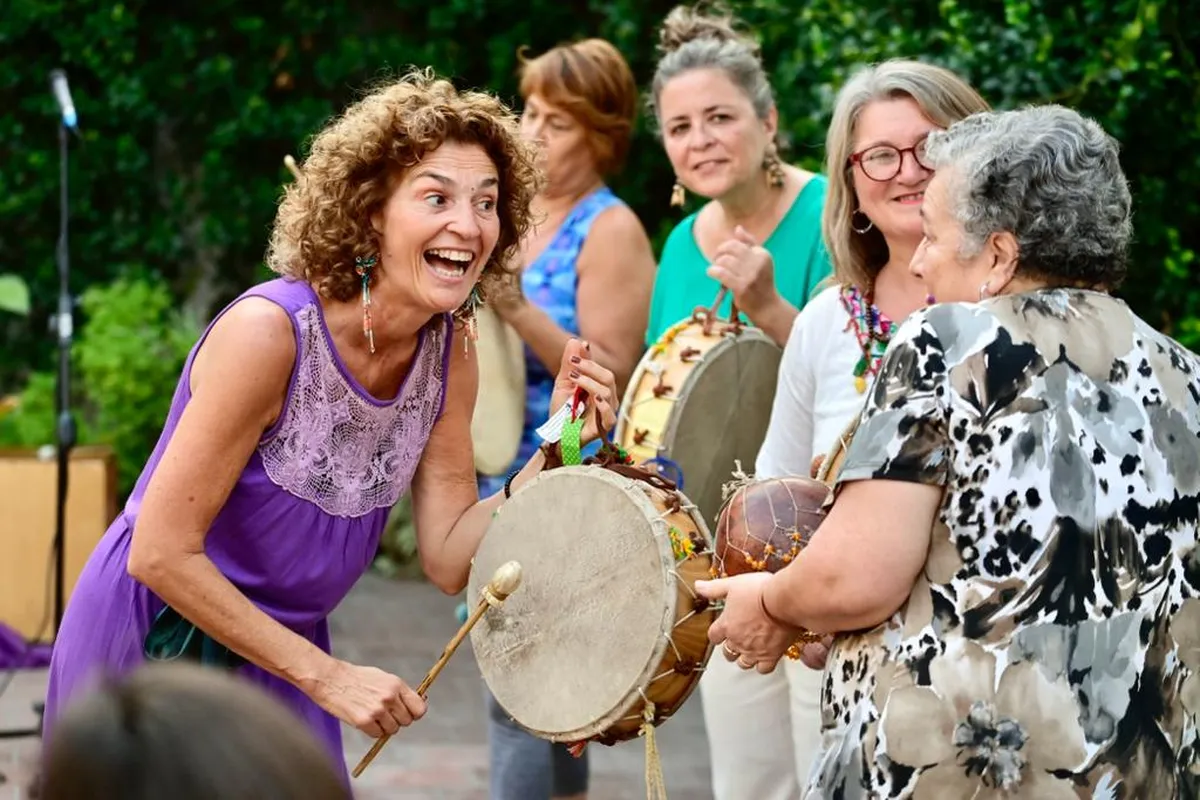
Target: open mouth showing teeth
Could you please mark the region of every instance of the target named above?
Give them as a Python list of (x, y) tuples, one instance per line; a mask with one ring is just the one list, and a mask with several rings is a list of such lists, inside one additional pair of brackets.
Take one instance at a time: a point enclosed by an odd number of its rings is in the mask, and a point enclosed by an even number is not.
[(902, 195), (897, 197), (896, 200), (900, 202), (904, 202), (923, 201), (924, 192), (918, 192)]
[(471, 264), (474, 258), (473, 254), (469, 251), (440, 248), (425, 251), (424, 256), (427, 263), (435, 273), (448, 279), (454, 279), (462, 277)]

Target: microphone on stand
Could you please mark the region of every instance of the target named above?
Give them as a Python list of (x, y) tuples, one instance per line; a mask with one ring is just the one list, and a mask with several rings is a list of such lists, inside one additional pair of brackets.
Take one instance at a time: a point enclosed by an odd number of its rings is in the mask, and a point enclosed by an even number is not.
[(50, 72), (50, 80), (52, 91), (58, 104), (62, 118), (63, 125), (69, 129), (77, 129), (77, 116), (71, 95), (66, 74), (62, 69), (55, 69)]
[[(60, 68), (49, 73), (51, 89), (59, 108), (61, 118), (58, 133), (60, 169), (60, 218), (56, 257), (59, 281), (59, 294), (57, 312), (52, 319), (51, 328), (56, 335), (58, 347), (58, 368), (55, 391), (56, 418), (55, 435), (56, 445), (57, 477), (53, 559), (54, 565), (53, 638), (57, 639), (64, 611), (65, 557), (65, 523), (70, 454), (76, 443), (77, 431), (71, 407), (70, 376), (70, 354), (73, 336), (72, 299), (70, 292), (70, 266), (68, 236), (69, 206), (68, 181), (68, 130), (82, 141), (78, 128), (78, 119), (65, 72)], [(0, 730), (0, 739), (41, 737), (44, 702), (33, 704), (39, 720), (35, 728), (27, 730)], [(0, 680), (0, 691), (7, 687), (8, 680)], [(5, 775), (0, 770), (0, 783), (5, 782)]]
[(65, 523), (70, 454), (76, 444), (77, 432), (71, 405), (71, 353), (74, 328), (72, 315), (73, 301), (70, 289), (70, 265), (68, 235), (69, 205), (68, 184), (68, 131), (73, 131), (80, 140), (77, 116), (65, 72), (61, 69), (53, 69), (49, 75), (51, 87), (61, 114), (59, 130), (60, 170), (60, 225), (57, 253), (59, 288), (57, 315), (53, 326), (58, 340), (58, 362), (56, 416), (57, 484), (55, 531), (54, 637), (57, 638), (65, 606), (64, 596), (65, 590)]

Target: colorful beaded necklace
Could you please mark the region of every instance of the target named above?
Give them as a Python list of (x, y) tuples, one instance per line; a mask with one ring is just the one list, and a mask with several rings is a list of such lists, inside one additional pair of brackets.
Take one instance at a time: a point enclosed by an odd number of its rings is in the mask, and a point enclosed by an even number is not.
[(860, 394), (865, 392), (867, 385), (867, 376), (876, 374), (890, 339), (894, 324), (876, 308), (870, 295), (864, 296), (853, 284), (842, 287), (841, 300), (850, 318), (845, 330), (853, 330), (861, 350), (862, 354), (854, 369), (855, 387)]

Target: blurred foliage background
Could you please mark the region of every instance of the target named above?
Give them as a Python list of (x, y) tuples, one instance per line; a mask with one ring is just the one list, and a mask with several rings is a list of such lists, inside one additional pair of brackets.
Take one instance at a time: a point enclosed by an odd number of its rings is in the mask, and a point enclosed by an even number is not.
[[(67, 70), (84, 137), (70, 146), (72, 288), (79, 300), (73, 365), (82, 443), (110, 443), (118, 453), (122, 494), (128, 491), (156, 438), (188, 350), (208, 318), (249, 284), (268, 276), (261, 262), (280, 187), (290, 178), (281, 160), (289, 152), (302, 162), (308, 137), (367, 86), (412, 65), (431, 66), (461, 86), (488, 88), (515, 106), (517, 53), (588, 36), (606, 37), (623, 50), (643, 88), (653, 75), (657, 26), (674, 4), (660, 0), (349, 0), (333, 3), (212, 0), (195, 4), (72, 0), (7, 0), (0, 26), (0, 273), (22, 276), (29, 289), (27, 313), (0, 313), (0, 398), (0, 446), (34, 446), (53, 441), (54, 340), (46, 326), (57, 300), (55, 245), (58, 227), (57, 114), (46, 76), (56, 66)], [(1200, 0), (744, 0), (728, 3), (758, 36), (776, 92), (788, 159), (812, 169), (822, 169), (824, 134), (834, 93), (856, 65), (892, 57), (915, 57), (948, 66), (972, 81), (996, 108), (1057, 101), (1093, 116), (1123, 143), (1123, 164), (1134, 185), (1137, 235), (1131, 276), (1120, 293), (1138, 313), (1194, 350), (1200, 348), (1200, 282), (1194, 272), (1200, 229)], [(648, 119), (642, 117), (628, 170), (612, 184), (641, 216), (657, 245), (682, 214), (668, 206), (673, 177)], [(395, 544), (400, 561), (411, 557), (410, 543)]]

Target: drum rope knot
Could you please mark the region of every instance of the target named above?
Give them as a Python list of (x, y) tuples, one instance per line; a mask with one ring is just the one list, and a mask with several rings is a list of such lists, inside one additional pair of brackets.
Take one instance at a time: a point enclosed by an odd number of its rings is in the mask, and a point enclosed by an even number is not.
[(735, 460), (734, 465), (734, 469), (732, 473), (733, 479), (722, 484), (722, 501), (726, 501), (739, 490), (753, 482), (753, 478), (743, 470), (740, 460)]

